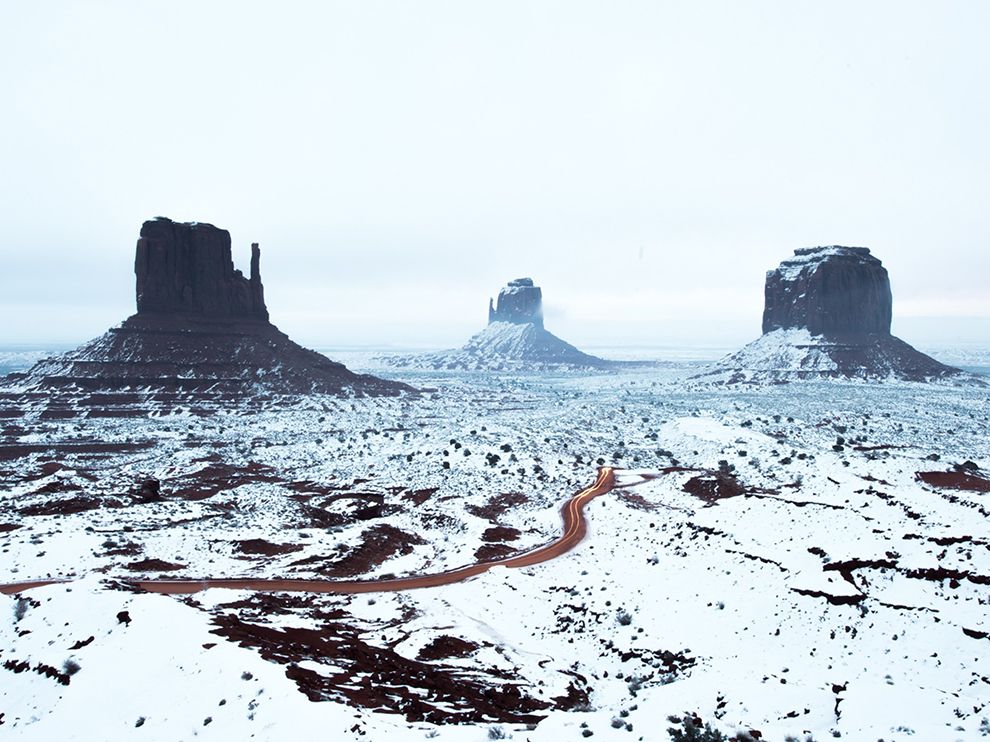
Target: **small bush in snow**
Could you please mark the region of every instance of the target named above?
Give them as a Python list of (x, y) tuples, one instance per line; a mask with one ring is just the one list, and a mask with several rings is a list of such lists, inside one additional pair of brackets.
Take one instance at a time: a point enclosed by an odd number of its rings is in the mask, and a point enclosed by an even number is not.
[(492, 740), (506, 739), (506, 734), (504, 730), (500, 727), (496, 726), (491, 726), (488, 731), (488, 738)]
[(667, 730), (673, 742), (727, 742), (727, 738), (723, 734), (706, 723), (702, 726), (699, 718), (687, 716), (682, 719), (671, 715), (667, 720), (682, 727), (671, 727)]
[(76, 674), (81, 668), (78, 662), (70, 658), (63, 663), (63, 671), (66, 675), (71, 676)]
[(14, 614), (15, 620), (19, 622), (25, 616), (30, 603), (29, 598), (18, 597), (14, 605)]

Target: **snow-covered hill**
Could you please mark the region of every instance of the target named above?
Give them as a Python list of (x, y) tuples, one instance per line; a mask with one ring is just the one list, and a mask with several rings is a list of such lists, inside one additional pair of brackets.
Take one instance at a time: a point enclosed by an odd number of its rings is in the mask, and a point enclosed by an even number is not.
[(946, 379), (956, 383), (975, 383), (973, 378), (918, 352), (898, 338), (888, 335), (860, 336), (850, 340), (845, 340), (813, 334), (803, 327), (772, 330), (736, 352), (715, 363), (696, 377), (719, 383), (781, 383), (802, 379), (837, 378), (923, 380)]
[(382, 356), (381, 362), (399, 368), (467, 370), (512, 371), (568, 369), (604, 369), (616, 365), (611, 362), (585, 353), (534, 323), (515, 323), (494, 321), (472, 337), (464, 346), (456, 350), (401, 356)]

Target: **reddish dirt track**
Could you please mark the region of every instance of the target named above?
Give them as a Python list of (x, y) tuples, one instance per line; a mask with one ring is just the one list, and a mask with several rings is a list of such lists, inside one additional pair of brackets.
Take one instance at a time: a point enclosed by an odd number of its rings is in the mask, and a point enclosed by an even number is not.
[[(571, 497), (562, 507), (563, 533), (559, 538), (550, 543), (519, 555), (491, 561), (481, 562), (443, 572), (385, 580), (334, 581), (330, 580), (221, 578), (193, 579), (156, 579), (127, 581), (135, 586), (149, 592), (165, 594), (189, 594), (212, 588), (221, 588), (276, 592), (309, 592), (346, 594), (400, 591), (452, 584), (483, 573), (496, 566), (515, 568), (530, 566), (551, 560), (571, 550), (583, 539), (587, 532), (587, 522), (583, 512), (584, 506), (596, 497), (606, 494), (617, 487), (613, 467), (601, 467), (594, 483)], [(15, 594), (34, 588), (67, 581), (63, 580), (39, 580), (0, 585), (0, 593)]]

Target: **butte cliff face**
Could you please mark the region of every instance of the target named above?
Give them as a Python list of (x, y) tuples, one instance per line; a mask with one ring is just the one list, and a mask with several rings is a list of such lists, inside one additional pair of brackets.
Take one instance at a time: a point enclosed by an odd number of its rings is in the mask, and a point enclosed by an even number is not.
[(879, 260), (865, 247), (833, 246), (797, 249), (794, 256), (766, 274), (762, 337), (721, 361), (703, 376), (722, 376), (726, 382), (778, 382), (794, 379), (838, 377), (924, 380), (954, 375), (962, 372), (938, 362), (890, 334), (892, 311), (892, 296), (888, 274)]
[(881, 261), (871, 255), (868, 248), (856, 247), (829, 246), (795, 250), (795, 258), (783, 261), (779, 267), (767, 273), (765, 288), (765, 304), (762, 329), (764, 334), (779, 329), (802, 328), (814, 335), (837, 336), (864, 334), (889, 334), (892, 314), (892, 296), (888, 274)]
[(534, 285), (533, 278), (520, 278), (510, 281), (499, 293), (496, 306), (489, 299), (489, 324), (497, 322), (504, 322), (514, 324), (529, 324), (542, 329), (543, 325), (542, 292), (540, 288)]
[(473, 336), (460, 349), (409, 356), (382, 357), (382, 362), (399, 367), (462, 370), (511, 371), (526, 371), (560, 369), (603, 369), (613, 366), (612, 362), (584, 353), (546, 330), (544, 326), (541, 290), (530, 277), (511, 280), (499, 293), (497, 303), (489, 300), (487, 327)]
[(99, 396), (102, 405), (133, 407), (153, 400), (155, 407), (218, 401), (286, 394), (394, 395), (411, 390), (410, 386), (352, 372), (339, 363), (296, 344), (269, 322), (260, 273), (260, 249), (252, 244), (250, 276), (246, 278), (232, 263), (230, 233), (205, 223), (179, 223), (159, 217), (142, 225), (135, 258), (137, 313), (103, 335), (63, 355), (41, 361), (14, 382), (23, 389), (65, 392), (57, 403), (67, 408), (88, 402), (72, 401), (72, 395)]
[(207, 317), (268, 321), (268, 316), (260, 275), (260, 249), (257, 243), (252, 244), (250, 277), (246, 278), (233, 267), (230, 232), (202, 223), (176, 223), (163, 217), (143, 223), (137, 244), (135, 262), (137, 315), (192, 315)]

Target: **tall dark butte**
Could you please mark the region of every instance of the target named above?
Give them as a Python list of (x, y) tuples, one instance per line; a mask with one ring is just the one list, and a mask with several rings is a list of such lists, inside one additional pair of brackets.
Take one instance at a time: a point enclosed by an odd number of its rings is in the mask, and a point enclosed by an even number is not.
[[(351, 372), (341, 364), (295, 343), (270, 322), (260, 272), (260, 248), (252, 244), (249, 278), (233, 267), (230, 233), (206, 223), (178, 223), (161, 217), (143, 223), (136, 248), (135, 263), (137, 312), (101, 336), (65, 354), (39, 362), (28, 373), (8, 380), (27, 390), (59, 390), (68, 394), (98, 395), (101, 405), (138, 405), (151, 402), (160, 407), (175, 404), (223, 404), (225, 400), (305, 394), (395, 395), (412, 389), (403, 384)], [(71, 416), (69, 409), (80, 404), (64, 395), (48, 404), (66, 406), (65, 416)], [(100, 413), (101, 407), (90, 405), (89, 416)], [(103, 410), (108, 414), (127, 414), (123, 411)]]
[(269, 320), (260, 274), (260, 249), (257, 243), (252, 244), (250, 277), (246, 278), (232, 264), (230, 232), (204, 223), (179, 224), (163, 217), (143, 223), (137, 244), (135, 260), (137, 315), (195, 315), (205, 317)]

